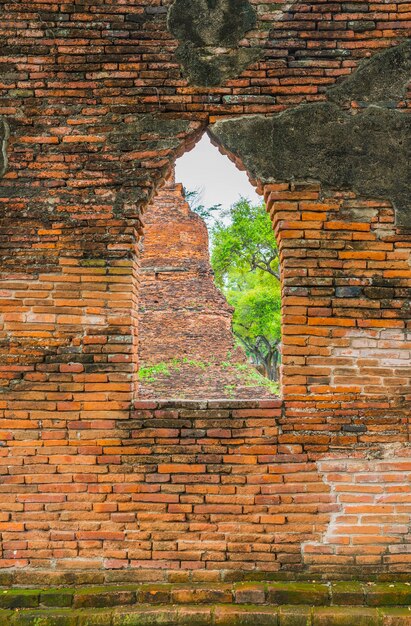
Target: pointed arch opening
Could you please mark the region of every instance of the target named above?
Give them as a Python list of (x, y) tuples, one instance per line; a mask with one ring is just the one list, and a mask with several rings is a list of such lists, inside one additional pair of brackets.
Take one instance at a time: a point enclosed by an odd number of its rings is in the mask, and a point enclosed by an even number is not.
[(281, 340), (281, 296), (278, 248), (260, 188), (258, 193), (243, 170), (213, 145), (207, 133), (196, 144), (177, 158), (167, 179), (157, 191), (146, 209), (144, 217), (144, 235), (140, 243), (139, 324), (139, 399), (174, 397), (179, 399), (264, 399), (278, 396)]

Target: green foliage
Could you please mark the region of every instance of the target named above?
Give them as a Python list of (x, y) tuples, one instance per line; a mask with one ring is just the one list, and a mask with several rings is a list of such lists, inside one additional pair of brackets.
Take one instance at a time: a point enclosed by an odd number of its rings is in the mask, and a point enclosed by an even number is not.
[[(255, 338), (261, 335), (270, 340), (279, 340), (281, 335), (281, 299), (280, 286), (277, 280), (269, 275), (264, 275), (260, 270), (243, 276), (238, 289), (231, 287), (224, 290), (228, 301), (235, 309), (233, 319), (233, 330), (237, 336)], [(240, 282), (237, 277), (236, 282)]]
[(233, 319), (233, 331), (245, 348), (247, 353), (257, 365), (261, 366), (267, 376), (274, 381), (277, 377), (277, 372), (279, 355), (278, 348), (281, 335), (281, 296), (279, 278), (279, 268), (278, 251), (270, 219), (266, 212), (264, 204), (253, 206), (246, 199), (241, 199), (216, 221), (211, 231), (212, 253), (211, 261), (217, 285), (222, 289), (228, 301), (235, 309)]
[(190, 206), (191, 210), (198, 214), (207, 224), (212, 218), (213, 220), (215, 212), (221, 212), (221, 204), (214, 205), (210, 207), (206, 207), (202, 204), (201, 200), (202, 196), (202, 192), (200, 189), (190, 190), (186, 190), (184, 187), (184, 195), (186, 200)]
[(138, 372), (140, 380), (150, 382), (154, 382), (158, 375), (165, 375), (167, 376), (170, 375), (170, 371), (168, 365), (164, 362), (151, 366), (141, 367)]
[(212, 255), (211, 260), (215, 275), (216, 283), (221, 287), (228, 287), (234, 282), (235, 289), (241, 289), (243, 276), (251, 271), (261, 271), (271, 275), (278, 280), (278, 251), (270, 219), (263, 204), (252, 206), (248, 200), (242, 198), (228, 210), (221, 212), (220, 218), (215, 222), (211, 229), (212, 247)]

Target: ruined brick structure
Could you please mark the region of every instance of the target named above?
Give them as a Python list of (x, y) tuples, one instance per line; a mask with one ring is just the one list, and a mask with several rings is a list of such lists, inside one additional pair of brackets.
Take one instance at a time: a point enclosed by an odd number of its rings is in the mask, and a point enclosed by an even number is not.
[[(411, 218), (410, 199), (410, 10), (407, 4), (311, 0), (280, 3), (254, 0), (177, 1), (93, 0), (73, 3), (50, 0), (1, 1), (0, 210), (0, 483), (1, 583), (29, 584), (105, 580), (214, 580), (250, 577), (406, 577), (411, 568), (409, 467)], [(143, 233), (141, 213), (170, 172), (174, 161), (207, 131), (221, 150), (242, 166), (265, 194), (281, 253), (284, 343), (281, 399), (263, 402), (163, 403), (136, 401), (138, 357), (139, 239)]]
[(254, 367), (248, 363), (244, 351), (236, 345), (231, 328), (231, 322), (233, 310), (214, 283), (209, 256), (209, 244), (207, 226), (200, 216), (191, 210), (185, 199), (182, 185), (168, 180), (150, 204), (144, 216), (144, 233), (140, 262), (139, 315), (139, 368), (162, 364), (164, 372), (149, 373), (139, 382), (139, 398), (162, 398), (166, 397), (199, 399), (222, 398), (233, 395), (236, 399), (269, 397), (271, 392), (258, 379)]
[(167, 183), (150, 205), (144, 217), (145, 231), (143, 249), (141, 257), (140, 302), (140, 359), (145, 363), (156, 363), (186, 356), (194, 359), (197, 353), (200, 359), (212, 359), (217, 350), (221, 360), (225, 360), (229, 351), (233, 350), (234, 344), (231, 329), (231, 310), (223, 295), (214, 285), (209, 259), (207, 227), (201, 217), (193, 212), (185, 200), (181, 184)]

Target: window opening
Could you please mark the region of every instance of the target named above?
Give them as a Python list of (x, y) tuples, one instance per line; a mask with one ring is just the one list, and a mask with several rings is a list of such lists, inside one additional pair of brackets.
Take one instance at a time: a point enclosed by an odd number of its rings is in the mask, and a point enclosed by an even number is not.
[(269, 398), (278, 395), (280, 351), (280, 311), (281, 305), (278, 252), (270, 221), (262, 199), (249, 182), (247, 177), (204, 136), (195, 148), (177, 161), (174, 176), (160, 189), (145, 213), (145, 234), (141, 243), (140, 301), (139, 308), (139, 398), (209, 399), (214, 398)]

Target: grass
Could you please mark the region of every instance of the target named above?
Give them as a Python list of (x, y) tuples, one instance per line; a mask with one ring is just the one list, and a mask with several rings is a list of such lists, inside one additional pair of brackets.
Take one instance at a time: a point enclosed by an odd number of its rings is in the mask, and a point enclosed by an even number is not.
[[(139, 380), (149, 383), (153, 383), (160, 377), (172, 376), (173, 372), (180, 370), (184, 366), (188, 366), (202, 370), (204, 372), (208, 369), (218, 366), (227, 369), (232, 369), (234, 374), (238, 376), (238, 384), (244, 387), (263, 387), (267, 389), (274, 395), (279, 395), (279, 384), (269, 380), (262, 375), (249, 364), (225, 361), (220, 363), (212, 362), (208, 362), (192, 359), (187, 357), (180, 359), (175, 358), (171, 361), (165, 362), (161, 362), (152, 366), (144, 366), (139, 369)], [(235, 397), (236, 384), (225, 385), (225, 392), (231, 397)]]
[(164, 375), (169, 376), (170, 372), (169, 368), (167, 364), (163, 362), (152, 366), (143, 367), (139, 369), (139, 379), (143, 381), (149, 382), (153, 382), (157, 379), (159, 375)]

